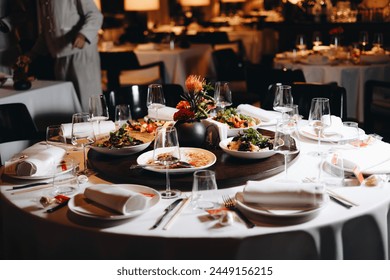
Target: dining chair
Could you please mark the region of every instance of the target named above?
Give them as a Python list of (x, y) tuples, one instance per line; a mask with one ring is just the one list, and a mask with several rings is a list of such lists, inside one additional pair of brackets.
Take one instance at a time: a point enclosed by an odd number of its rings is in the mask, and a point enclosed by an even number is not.
[(236, 107), (240, 104), (246, 103), (251, 104), (260, 100), (257, 95), (247, 92), (246, 73), (246, 63), (243, 58), (238, 55), (233, 49), (229, 48), (223, 48), (225, 49), (214, 50), (212, 53), (212, 57), (216, 72), (216, 79), (219, 81), (227, 81), (230, 83), (230, 87), (232, 91), (232, 105)]
[[(126, 85), (119, 88), (115, 90), (109, 90), (104, 92), (109, 108), (110, 116), (114, 116), (115, 106), (118, 104), (129, 104), (131, 108), (132, 117), (134, 120), (142, 118), (148, 114), (147, 101), (147, 95), (148, 85)], [(167, 106), (172, 107), (176, 107), (177, 103), (182, 100), (181, 96), (183, 95), (184, 91), (183, 87), (178, 84), (162, 84), (166, 105)]]
[(365, 83), (364, 100), (364, 128), (367, 133), (374, 133), (378, 134), (382, 136), (384, 141), (389, 142), (390, 140), (390, 126), (389, 122), (390, 116), (390, 82), (379, 81), (375, 80), (369, 80)]
[(293, 82), (304, 82), (306, 81), (302, 70), (298, 69), (294, 70), (286, 69), (274, 69), (269, 67), (262, 64), (250, 64), (245, 68), (246, 72), (246, 80), (248, 93), (255, 94), (257, 95), (261, 105), (262, 109), (272, 110), (273, 94), (269, 90), (270, 85), (281, 83), (285, 85), (292, 85)]
[(0, 104), (0, 153), (1, 165), (12, 156), (26, 148), (32, 144), (40, 140), (43, 140), (43, 136), (38, 132), (36, 125), (29, 112), (25, 104), (21, 103), (11, 103), (7, 104)]
[(306, 119), (308, 119), (310, 110), (311, 102), (312, 98), (320, 97), (329, 98), (330, 102), (331, 114), (340, 117), (345, 121), (347, 117), (347, 108), (346, 91), (344, 87), (339, 86), (335, 83), (325, 84), (310, 83), (298, 82), (294, 82), (292, 85), (292, 93), (294, 104), (298, 105), (300, 115), (301, 115)]
[(116, 89), (124, 85), (140, 84), (165, 83), (165, 67), (164, 62), (160, 61), (143, 65), (141, 65), (134, 51), (130, 51), (126, 52), (100, 52), (101, 66), (101, 70), (106, 72), (107, 78), (107, 89)]

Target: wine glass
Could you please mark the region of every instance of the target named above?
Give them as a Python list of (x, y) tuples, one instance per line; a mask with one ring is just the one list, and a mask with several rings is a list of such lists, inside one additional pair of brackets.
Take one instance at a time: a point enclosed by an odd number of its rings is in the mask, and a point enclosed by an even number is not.
[(115, 106), (115, 122), (117, 129), (121, 127), (129, 121), (131, 121), (132, 120), (131, 111), (130, 105), (126, 104), (119, 104)]
[(226, 106), (230, 106), (232, 103), (232, 95), (230, 87), (228, 82), (223, 81), (219, 81), (215, 83), (215, 87), (214, 98), (217, 107), (219, 107), (223, 110)]
[(46, 129), (46, 141), (47, 147), (54, 146), (62, 146), (64, 145), (61, 145), (66, 143), (66, 140), (64, 136), (63, 130), (61, 125), (48, 125)]
[(364, 52), (367, 45), (368, 45), (369, 41), (369, 36), (367, 31), (363, 31), (361, 32), (360, 33), (359, 38), (359, 42), (361, 46), (362, 50), (362, 52)]
[(310, 126), (312, 126), (316, 134), (318, 141), (318, 152), (314, 155), (321, 156), (323, 155), (320, 151), (321, 143), (321, 137), (323, 137), (323, 133), (325, 129), (331, 125), (331, 115), (329, 99), (327, 98), (312, 98), (308, 121)]
[(89, 120), (91, 119), (90, 114), (86, 113), (77, 113), (72, 115), (72, 125), (71, 142), (74, 146), (83, 148), (83, 153), (84, 169), (79, 173), (88, 176), (94, 173), (88, 169), (87, 163), (86, 150), (86, 146), (91, 144), (95, 142), (95, 136), (93, 127), (93, 123)]
[(284, 155), (284, 166), (285, 180), (288, 176), (287, 169), (287, 159), (288, 155), (295, 154), (299, 152), (299, 147), (298, 142), (290, 135), (295, 131), (296, 127), (296, 123), (291, 119), (280, 119), (277, 121), (274, 139), (273, 150), (277, 153)]
[(90, 96), (89, 101), (89, 105), (90, 121), (98, 123), (97, 124), (97, 134), (100, 135), (100, 122), (103, 121), (108, 120), (109, 116), (109, 114), (107, 104), (104, 95), (93, 95), (95, 96)]
[(318, 48), (321, 44), (322, 46), (322, 42), (321, 33), (317, 31), (313, 33), (312, 41), (313, 45), (313, 49)]
[(300, 34), (298, 35), (297, 35), (296, 39), (296, 43), (295, 45), (297, 49), (301, 52), (304, 52), (305, 51), (307, 46), (306, 39), (305, 35), (301, 34)]
[(384, 43), (383, 34), (381, 33), (375, 33), (373, 39), (373, 44), (372, 42), (373, 47), (376, 47), (377, 49), (381, 49)]
[(169, 166), (180, 161), (180, 150), (177, 132), (175, 127), (159, 127), (156, 132), (156, 136), (154, 142), (153, 159), (155, 163), (164, 165), (166, 172), (166, 189), (163, 191), (161, 191), (162, 198), (166, 198), (166, 199), (178, 197), (182, 193), (178, 190), (171, 190), (170, 183), (169, 170)]
[(160, 84), (151, 84), (148, 86), (147, 97), (147, 108), (154, 111), (155, 115), (154, 117), (157, 121), (158, 119), (158, 110), (164, 107), (165, 107), (165, 100), (162, 85)]
[(286, 112), (288, 112), (292, 110), (293, 98), (291, 92), (291, 86), (287, 85), (278, 85), (277, 83), (276, 87), (274, 99), (273, 104), (273, 108), (274, 110), (282, 113), (282, 118), (286, 118)]

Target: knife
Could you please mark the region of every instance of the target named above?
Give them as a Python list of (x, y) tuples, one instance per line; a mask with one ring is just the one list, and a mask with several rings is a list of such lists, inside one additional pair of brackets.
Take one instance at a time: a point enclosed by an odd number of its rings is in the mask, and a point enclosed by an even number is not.
[(166, 208), (165, 207), (164, 212), (163, 214), (150, 229), (154, 229), (157, 228), (162, 221), (167, 215), (170, 212), (184, 199), (182, 198), (176, 200), (172, 203)]
[(43, 185), (46, 185), (50, 183), (48, 182), (38, 182), (36, 183), (27, 184), (25, 185), (15, 186), (10, 189), (7, 189), (7, 191), (22, 189), (32, 187)]

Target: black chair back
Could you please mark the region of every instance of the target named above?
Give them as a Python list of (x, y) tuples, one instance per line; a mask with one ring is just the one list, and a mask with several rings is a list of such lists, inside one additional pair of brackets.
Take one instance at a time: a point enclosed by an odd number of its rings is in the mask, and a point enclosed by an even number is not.
[(298, 104), (299, 112), (305, 119), (308, 119), (310, 110), (311, 102), (312, 98), (320, 97), (329, 98), (330, 104), (331, 114), (340, 117), (344, 120), (347, 118), (347, 113), (346, 92), (345, 88), (341, 87), (334, 83), (330, 84), (325, 84), (303, 83), (296, 82), (292, 84), (292, 93), (294, 104)]
[(226, 49), (214, 50), (212, 53), (212, 57), (214, 65), (216, 70), (216, 74), (217, 80), (222, 81), (238, 81), (242, 80), (245, 81), (245, 65), (243, 61), (233, 49), (228, 48)]

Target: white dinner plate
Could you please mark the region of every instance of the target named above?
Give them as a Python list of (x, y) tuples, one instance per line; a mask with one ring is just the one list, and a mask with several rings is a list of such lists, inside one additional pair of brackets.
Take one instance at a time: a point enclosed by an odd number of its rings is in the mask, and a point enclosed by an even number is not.
[(83, 193), (78, 194), (72, 197), (69, 201), (68, 206), (71, 211), (76, 214), (82, 216), (95, 219), (104, 220), (119, 220), (126, 219), (138, 216), (149, 210), (159, 202), (161, 198), (160, 194), (155, 190), (149, 187), (141, 185), (127, 184), (120, 184), (116, 185), (113, 185), (113, 187), (119, 187), (144, 194), (150, 197), (149, 203), (145, 209), (133, 211), (125, 215), (114, 211), (99, 205), (86, 198)]
[(224, 140), (220, 141), (219, 145), (223, 150), (225, 152), (229, 154), (230, 155), (241, 158), (250, 159), (261, 159), (270, 157), (274, 155), (276, 153), (272, 150), (264, 150), (255, 152), (247, 151), (239, 151), (231, 150), (228, 148), (228, 144), (232, 141), (234, 137), (232, 137)]
[(256, 125), (245, 128), (233, 128), (229, 127), (227, 131), (227, 136), (230, 137), (236, 136), (240, 133), (242, 133), (249, 128), (257, 129), (260, 125), (261, 127), (262, 122), (258, 119), (254, 117), (251, 118), (254, 118), (257, 124)]
[(317, 216), (324, 208), (328, 203), (329, 197), (326, 193), (324, 196), (325, 200), (319, 207), (306, 209), (286, 210), (280, 210), (268, 209), (264, 207), (260, 207), (253, 204), (245, 203), (243, 197), (243, 192), (237, 192), (235, 197), (237, 202), (237, 207), (241, 210), (248, 213), (252, 214), (252, 217), (257, 217), (271, 223), (286, 223), (303, 222), (311, 219)]
[(147, 142), (138, 145), (130, 146), (125, 146), (121, 148), (117, 148), (113, 147), (109, 148), (110, 147), (100, 147), (91, 145), (91, 149), (92, 149), (98, 152), (106, 155), (117, 156), (125, 156), (134, 154), (140, 152), (144, 150), (149, 146), (151, 142)]
[[(354, 128), (344, 127), (342, 131), (342, 133), (327, 133), (326, 128), (325, 131), (325, 137), (321, 137), (320, 140), (324, 142), (332, 142), (345, 141), (354, 139), (355, 135), (355, 130)], [(318, 136), (314, 133), (314, 129), (309, 125), (305, 125), (299, 129), (299, 134), (307, 138), (318, 141)], [(365, 131), (359, 128), (359, 135), (361, 139), (365, 137)]]
[[(184, 168), (180, 168), (168, 169), (169, 173), (174, 174), (191, 173), (197, 170), (204, 169), (209, 167), (213, 165), (216, 161), (216, 156), (211, 152), (207, 150), (199, 148), (187, 147), (181, 147), (180, 149), (181, 161), (187, 162), (191, 164), (192, 162), (197, 161), (197, 158), (200, 158), (204, 162), (200, 165), (196, 167)], [(149, 151), (140, 155), (137, 159), (137, 164), (142, 165), (147, 165), (142, 168), (151, 171), (161, 173), (165, 173), (166, 169), (162, 166), (157, 166), (149, 165), (153, 160), (153, 151)]]

